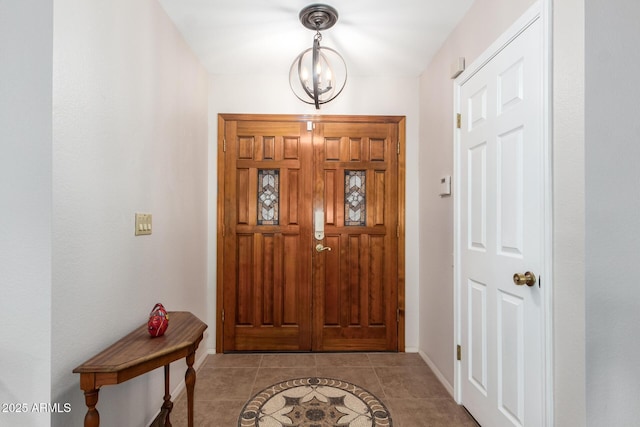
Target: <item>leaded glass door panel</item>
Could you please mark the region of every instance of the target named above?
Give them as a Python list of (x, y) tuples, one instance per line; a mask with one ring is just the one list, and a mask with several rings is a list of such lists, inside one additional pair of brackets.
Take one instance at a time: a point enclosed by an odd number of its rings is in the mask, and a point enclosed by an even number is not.
[(363, 350), (368, 351), (397, 350), (398, 266), (398, 195), (397, 186), (398, 164), (397, 157), (398, 123), (353, 123), (327, 122), (317, 124), (314, 133), (314, 212), (323, 210), (325, 220), (323, 245), (332, 250), (314, 251), (313, 264), (313, 301), (314, 305), (313, 332), (313, 349), (319, 351)]
[(301, 122), (271, 120), (266, 117), (264, 121), (227, 121), (224, 125), (224, 186), (223, 269), (224, 329), (224, 351), (298, 351), (311, 349), (311, 250), (311, 220), (311, 180), (308, 172), (312, 167), (311, 136)]

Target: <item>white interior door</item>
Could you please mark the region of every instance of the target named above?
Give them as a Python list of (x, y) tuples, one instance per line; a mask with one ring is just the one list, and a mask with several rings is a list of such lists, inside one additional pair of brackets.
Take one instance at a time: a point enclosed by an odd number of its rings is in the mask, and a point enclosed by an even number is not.
[(541, 427), (544, 423), (543, 404), (543, 291), (539, 277), (532, 286), (514, 284), (514, 274), (531, 272), (538, 276), (543, 270), (544, 197), (542, 63), (542, 26), (539, 16), (526, 24), (525, 29), (476, 70), (468, 70), (466, 80), (459, 82), (459, 107), (461, 116), (457, 152), (458, 204), (457, 245), (461, 359), (459, 370), (462, 403), (483, 427), (513, 426)]

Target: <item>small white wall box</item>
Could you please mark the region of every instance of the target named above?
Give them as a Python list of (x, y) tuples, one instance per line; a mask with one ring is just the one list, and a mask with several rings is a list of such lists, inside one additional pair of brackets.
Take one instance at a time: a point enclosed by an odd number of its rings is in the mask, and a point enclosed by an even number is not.
[(442, 196), (447, 196), (451, 194), (451, 176), (446, 175), (448, 176), (445, 176), (441, 177), (439, 187), (439, 195)]
[(450, 69), (451, 73), (451, 79), (454, 79), (458, 77), (465, 69), (465, 59), (464, 57), (460, 57), (453, 61), (452, 61)]

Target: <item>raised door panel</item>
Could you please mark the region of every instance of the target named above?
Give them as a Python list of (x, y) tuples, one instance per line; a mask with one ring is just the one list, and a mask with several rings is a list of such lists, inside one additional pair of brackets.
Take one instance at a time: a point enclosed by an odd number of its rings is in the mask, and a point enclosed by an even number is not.
[(314, 142), (316, 153), (314, 195), (314, 210), (323, 210), (325, 219), (325, 238), (322, 243), (332, 250), (314, 254), (314, 349), (323, 351), (342, 350), (397, 350), (397, 273), (397, 227), (398, 223), (397, 200), (397, 124), (365, 123), (325, 123), (316, 127)]
[(225, 254), (224, 273), (225, 351), (260, 350), (309, 350), (311, 345), (311, 300), (310, 251), (306, 250), (310, 245), (310, 183), (303, 171), (311, 166), (311, 145), (303, 140), (306, 134), (300, 123), (278, 122), (247, 122), (240, 121), (226, 123), (225, 136), (226, 176), (235, 178), (225, 180), (225, 205), (224, 246)]

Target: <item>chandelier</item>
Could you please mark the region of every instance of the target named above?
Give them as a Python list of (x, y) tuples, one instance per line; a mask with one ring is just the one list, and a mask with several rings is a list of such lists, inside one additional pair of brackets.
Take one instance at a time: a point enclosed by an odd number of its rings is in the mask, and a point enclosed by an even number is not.
[(341, 55), (334, 49), (319, 46), (322, 39), (320, 31), (330, 28), (337, 22), (338, 16), (337, 10), (330, 6), (322, 4), (313, 4), (301, 10), (299, 18), (303, 26), (316, 32), (313, 41), (313, 47), (305, 50), (298, 55), (292, 64), (289, 75), (290, 86), (295, 95), (302, 101), (308, 104), (314, 104), (317, 110), (323, 104), (330, 102), (342, 92), (346, 83), (347, 71), (345, 62)]

